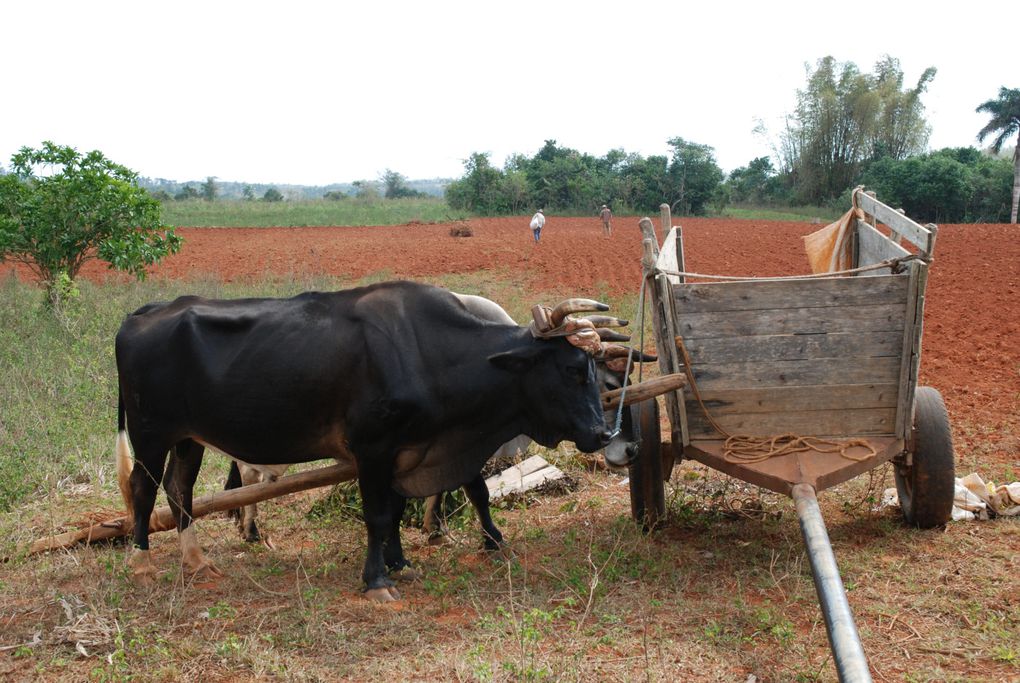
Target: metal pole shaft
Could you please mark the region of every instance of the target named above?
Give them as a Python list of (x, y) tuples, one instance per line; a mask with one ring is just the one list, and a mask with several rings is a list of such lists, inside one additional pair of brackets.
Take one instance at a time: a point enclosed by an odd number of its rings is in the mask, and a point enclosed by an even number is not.
[(806, 484), (798, 484), (793, 487), (792, 493), (806, 546), (815, 584), (839, 678), (842, 683), (871, 683), (872, 679), (839, 573), (835, 558), (813, 487)]

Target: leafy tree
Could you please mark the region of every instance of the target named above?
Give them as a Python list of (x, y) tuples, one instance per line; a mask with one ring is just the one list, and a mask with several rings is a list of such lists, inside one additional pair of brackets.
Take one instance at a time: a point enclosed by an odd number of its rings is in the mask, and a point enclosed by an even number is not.
[(255, 200), (255, 196), (254, 189), (251, 185), (245, 185), (242, 191), (242, 195), (243, 199), (247, 201), (251, 201)]
[(382, 177), (382, 181), (385, 189), (384, 194), (385, 198), (390, 199), (395, 198), (416, 197), (423, 196), (421, 193), (407, 186), (407, 181), (406, 177), (399, 173), (387, 168)]
[(488, 153), (471, 153), (469, 158), (463, 161), (465, 172), (464, 177), (450, 184), (446, 190), (446, 198), (452, 208), (465, 210), (484, 215), (494, 215), (506, 210), (502, 197), (503, 174), (491, 165)]
[(284, 196), (278, 189), (274, 187), (269, 187), (266, 191), (263, 196), (263, 201), (270, 202), (279, 202), (284, 200)]
[(359, 180), (352, 183), (355, 189), (356, 198), (364, 200), (373, 200), (379, 198), (379, 192), (376, 184), (370, 181)]
[(767, 157), (759, 157), (754, 159), (745, 167), (739, 167), (731, 172), (726, 182), (730, 199), (735, 202), (763, 203), (769, 200), (774, 190), (774, 184), (772, 180), (776, 174), (771, 159)]
[(973, 148), (947, 148), (933, 153), (900, 160), (885, 157), (871, 164), (861, 176), (861, 181), (888, 204), (903, 208), (911, 217), (924, 221), (942, 222), (993, 221), (1005, 220), (1008, 212), (1007, 201), (1012, 173), (1008, 161), (993, 158)]
[(1018, 136), (1013, 155), (1014, 178), (1011, 204), (1010, 223), (1016, 224), (1018, 217), (1018, 205), (1020, 205), (1020, 89), (1009, 89), (1001, 86), (997, 99), (989, 100), (978, 106), (976, 112), (990, 114), (991, 119), (978, 134), (978, 140), (983, 142), (988, 135), (993, 135), (991, 150), (998, 155), (1007, 139), (1014, 135)]
[(93, 258), (107, 261), (110, 267), (129, 272), (143, 280), (146, 267), (179, 250), (182, 240), (170, 227), (162, 224), (159, 201), (137, 185), (137, 173), (108, 159), (98, 150), (81, 156), (75, 149), (46, 141), (39, 150), (25, 147), (11, 157), (11, 174), (0, 177), (0, 260), (9, 259), (26, 264), (46, 287), (49, 302), (57, 303), (62, 288), (73, 282), (83, 264)]
[(203, 184), (201, 194), (203, 199), (207, 201), (213, 201), (216, 199), (218, 192), (218, 188), (215, 182), (216, 178), (210, 175)]
[(175, 200), (185, 200), (196, 199), (200, 197), (200, 192), (190, 185), (186, 185), (176, 193), (174, 197)]
[(667, 197), (674, 209), (683, 215), (695, 215), (704, 213), (705, 208), (712, 199), (723, 177), (723, 173), (715, 161), (713, 147), (687, 141), (677, 136), (667, 141), (673, 151), (669, 169), (670, 191)]
[(854, 183), (864, 166), (872, 160), (886, 156), (899, 159), (921, 152), (927, 143), (929, 132), (920, 98), (935, 75), (935, 68), (926, 69), (913, 88), (903, 91), (903, 73), (897, 60), (887, 56), (877, 63), (873, 74), (862, 73), (853, 62), (840, 63), (830, 56), (819, 60), (814, 70), (808, 72), (808, 81), (804, 90), (798, 90), (796, 108), (781, 136), (780, 154), (787, 177), (802, 202), (820, 203), (838, 196)]
[(341, 200), (346, 198), (346, 195), (342, 192), (338, 190), (332, 190), (324, 193), (323, 198), (327, 200), (336, 201)]

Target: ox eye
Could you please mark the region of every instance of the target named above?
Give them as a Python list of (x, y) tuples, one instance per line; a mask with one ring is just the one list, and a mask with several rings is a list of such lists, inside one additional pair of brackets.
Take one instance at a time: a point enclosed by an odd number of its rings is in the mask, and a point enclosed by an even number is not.
[(568, 366), (565, 368), (567, 377), (571, 380), (581, 385), (586, 384), (588, 380), (588, 373), (586, 372), (586, 368), (582, 368), (574, 366)]

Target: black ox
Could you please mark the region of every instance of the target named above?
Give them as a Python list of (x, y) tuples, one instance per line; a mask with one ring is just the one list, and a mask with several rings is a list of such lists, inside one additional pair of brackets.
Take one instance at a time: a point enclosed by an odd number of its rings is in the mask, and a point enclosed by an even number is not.
[[(596, 358), (596, 380), (600, 391), (619, 389), (624, 385), (626, 371), (635, 369), (637, 363), (655, 361), (657, 357), (617, 344), (605, 344), (604, 353)], [(503, 544), (502, 534), (493, 522), (489, 506), (489, 495), (484, 479), (479, 475), (464, 485), (463, 489), (476, 512), (482, 529), (484, 548), (490, 551), (498, 550)], [(610, 466), (619, 468), (627, 465), (635, 454), (633, 422), (630, 408), (624, 408), (619, 433), (614, 436), (604, 450), (605, 459)], [(227, 490), (281, 476), (290, 465), (284, 464), (257, 468), (233, 461), (225, 486)], [(510, 325), (517, 324), (509, 314), (495, 302), (483, 297), (453, 292), (454, 296), (474, 315), (488, 321)], [(442, 542), (447, 532), (442, 512), (442, 493), (427, 498), (424, 509), (424, 530), (428, 534), (430, 543)], [(259, 529), (257, 521), (257, 505), (251, 504), (242, 509), (230, 511), (230, 515), (235, 518), (242, 536), (250, 543), (262, 541), (272, 548), (270, 541)], [(491, 457), (503, 461), (526, 451), (532, 439), (520, 434), (499, 447)], [(598, 332), (601, 337), (610, 341), (629, 341), (629, 337), (601, 327)], [(606, 423), (614, 427), (620, 414), (614, 409), (605, 413)], [(602, 318), (599, 325), (619, 326), (628, 324), (625, 320)]]
[[(162, 480), (180, 534), (184, 565), (190, 572), (215, 571), (201, 552), (190, 525), (192, 490), (206, 447), (255, 466), (332, 458), (356, 464), (368, 537), (367, 555), (362, 576), (368, 598), (384, 602), (398, 596), (387, 573), (409, 567), (400, 543), (400, 522), (407, 497), (426, 497), (476, 480), (484, 463), (500, 445), (521, 433), (548, 447), (569, 439), (582, 451), (593, 453), (608, 442), (592, 357), (563, 338), (537, 339), (525, 328), (488, 321), (473, 315), (455, 295), (443, 289), (409, 282), (396, 282), (331, 293), (307, 293), (288, 299), (207, 300), (193, 296), (143, 307), (125, 319), (115, 341), (120, 388), (118, 463), (128, 462), (126, 428), (135, 457), (130, 477), (119, 463), (123, 491), (134, 519), (133, 573), (143, 581), (156, 573), (148, 551), (148, 521)], [(169, 450), (175, 457), (163, 473)]]

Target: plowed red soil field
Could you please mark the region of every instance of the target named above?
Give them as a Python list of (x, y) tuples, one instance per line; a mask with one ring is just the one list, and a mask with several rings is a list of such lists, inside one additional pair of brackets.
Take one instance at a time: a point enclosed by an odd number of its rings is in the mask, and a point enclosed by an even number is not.
[[(152, 276), (182, 279), (212, 277), (233, 281), (279, 276), (331, 275), (354, 279), (381, 272), (388, 278), (411, 278), (482, 271), (518, 282), (523, 290), (537, 293), (592, 296), (599, 290), (618, 294), (637, 293), (640, 276), (641, 239), (635, 218), (617, 218), (612, 238), (604, 238), (597, 218), (550, 217), (539, 244), (533, 242), (526, 217), (475, 219), (457, 225), (471, 227), (473, 237), (450, 237), (451, 224), (419, 224), (385, 227), (254, 228), (179, 228), (186, 241), (182, 251), (151, 270)], [(1017, 350), (1020, 337), (1020, 230), (1016, 225), (940, 225), (926, 304), (921, 383), (939, 388), (947, 402), (957, 434), (957, 448), (981, 445), (982, 457), (1014, 463), (1020, 452), (1020, 358)], [(797, 222), (688, 218), (675, 220), (683, 225), (687, 270), (704, 273), (761, 276), (790, 275), (808, 272), (800, 238), (820, 226)], [(102, 263), (88, 263), (83, 276), (94, 279), (110, 277)]]

